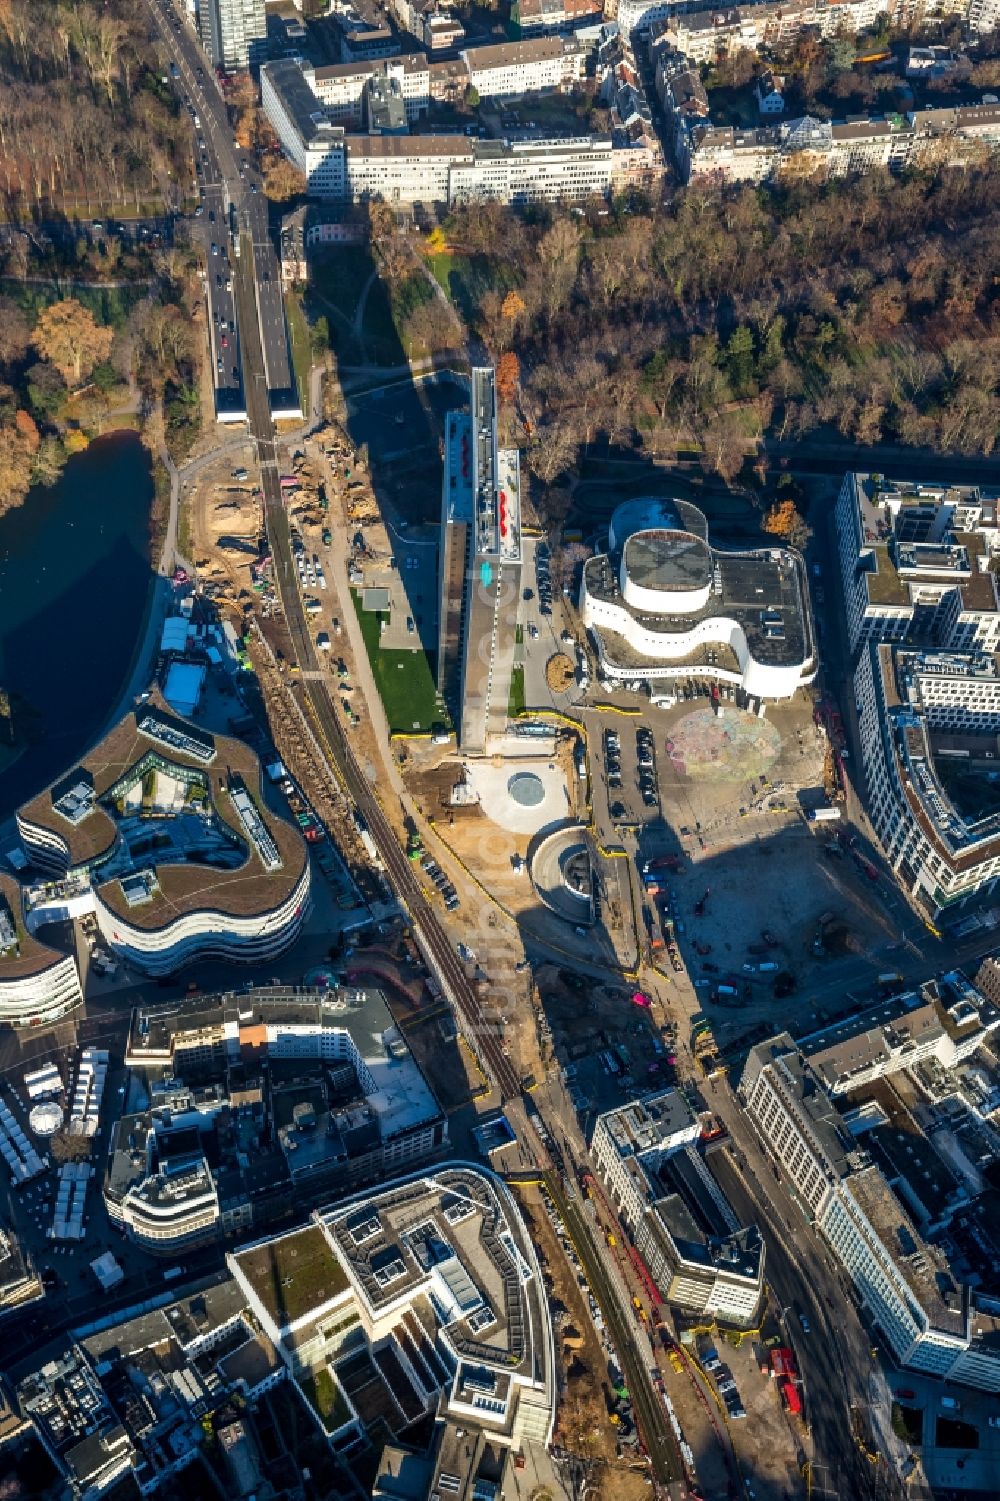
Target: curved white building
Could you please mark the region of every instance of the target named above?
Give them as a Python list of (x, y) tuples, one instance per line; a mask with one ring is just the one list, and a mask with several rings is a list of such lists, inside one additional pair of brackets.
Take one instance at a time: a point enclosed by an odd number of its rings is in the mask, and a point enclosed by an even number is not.
[(73, 956), (39, 941), (26, 926), (22, 910), (21, 892), (17, 881), (0, 872), (0, 1022), (19, 1027), (48, 1024), (63, 1016), (83, 1000), (78, 970)]
[(251, 962), (279, 954), (298, 936), (309, 906), (310, 864), (299, 830), (265, 804), (259, 760), (248, 747), (231, 738), (211, 735), (175, 716), (158, 699), (129, 714), (71, 774), (25, 805), (17, 814), (18, 831), (31, 861), (55, 878), (26, 891), (26, 925), (32, 933), (45, 924), (92, 912), (107, 945), (123, 959), (152, 975), (170, 974), (196, 958), (215, 957)]
[(745, 552), (720, 552), (710, 545), (706, 518), (698, 508), (684, 501), (648, 497), (627, 501), (615, 510), (609, 528), (608, 551), (592, 558), (584, 565), (580, 601), (581, 615), (596, 644), (602, 677), (622, 683), (704, 677), (740, 686), (748, 695), (764, 700), (787, 699), (816, 675), (817, 663), (805, 567), (800, 555), (790, 549), (771, 547)]

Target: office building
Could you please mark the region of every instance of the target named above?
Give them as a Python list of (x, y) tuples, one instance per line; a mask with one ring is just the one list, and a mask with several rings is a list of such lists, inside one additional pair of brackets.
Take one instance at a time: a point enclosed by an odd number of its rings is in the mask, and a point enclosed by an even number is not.
[(597, 647), (601, 676), (615, 683), (648, 681), (652, 686), (695, 676), (732, 684), (762, 700), (787, 699), (816, 676), (817, 662), (805, 566), (796, 552), (777, 546), (745, 552), (723, 552), (710, 546), (706, 517), (687, 501), (644, 498), (623, 502), (612, 515), (607, 550), (584, 564), (580, 595), (581, 616)]
[(747, 1113), (772, 1161), (849, 1274), (865, 1314), (886, 1339), (901, 1367), (993, 1392), (1000, 1391), (1000, 1325), (992, 1302), (956, 1280), (941, 1250), (923, 1237), (881, 1168), (876, 1166), (825, 1089), (809, 1060), (785, 1032), (751, 1049), (739, 1088)]
[(1000, 609), (992, 563), (1000, 547), (996, 497), (975, 487), (902, 483), (850, 472), (842, 484), (836, 512), (842, 578), (849, 642), (858, 653), (854, 682), (862, 771), (869, 816), (897, 880), (926, 920), (955, 922), (994, 893), (1000, 872), (1000, 822), (975, 794), (976, 778), (990, 778), (1000, 752), (1000, 679), (996, 655), (1000, 641)]
[(0, 872), (0, 1022), (16, 1027), (48, 1024), (69, 1012), (84, 1000), (75, 956), (57, 946), (56, 941), (44, 942), (29, 932), (25, 924), (20, 885), (12, 877)]
[(133, 1014), (126, 1054), (127, 1065), (144, 1073), (150, 1097), (149, 1109), (115, 1123), (103, 1193), (109, 1218), (153, 1254), (172, 1255), (179, 1249), (271, 1224), (300, 1202), (314, 1202), (317, 1192), (345, 1192), (434, 1158), (447, 1146), (447, 1123), (379, 992), (356, 990), (311, 991), (268, 987), (246, 994), (201, 998), (175, 1006), (139, 1009)]
[(1000, 1009), (956, 969), (922, 986), (919, 992), (905, 991), (890, 997), (863, 1011), (855, 1012), (797, 1039), (797, 1044), (827, 1091), (836, 1097), (927, 1061), (951, 1071), (973, 1056), (1000, 1028)]
[(426, 1415), (445, 1427), (459, 1425), (472, 1443), (480, 1432), (500, 1449), (515, 1448), (528, 1439), (550, 1442), (558, 1384), (548, 1301), (532, 1243), (509, 1189), (498, 1178), (460, 1162), (428, 1174), (398, 1179), (380, 1192), (354, 1197), (315, 1212), (306, 1228), (229, 1253), (229, 1265), (259, 1325), (278, 1350), (293, 1379), (312, 1402), (325, 1391), (323, 1422), (332, 1442), (343, 1453), (378, 1413), (382, 1442), (394, 1443), (404, 1429)]
[(297, 828), (267, 805), (258, 758), (248, 747), (229, 737), (212, 735), (170, 713), (157, 694), (128, 714), (73, 771), (23, 806), (17, 814), (18, 831), (30, 861), (50, 877), (24, 889), (25, 931), (32, 936), (49, 924), (92, 914), (109, 949), (147, 974), (166, 975), (203, 956), (255, 962), (280, 953), (297, 938), (309, 909), (310, 871), (305, 845)]
[(244, 70), (267, 59), (265, 0), (197, 0), (199, 26), (203, 45), (213, 66), (226, 72)]
[(985, 788), (994, 777), (1000, 749), (1000, 675), (993, 652), (912, 651), (870, 639), (861, 649), (854, 678), (865, 799), (871, 821), (895, 877), (922, 916), (936, 926), (956, 924), (972, 908), (985, 906), (994, 898), (1000, 878), (1000, 815), (984, 810), (974, 793), (979, 778)]
[(450, 412), (446, 424), (439, 574), (439, 636), (437, 665), (438, 687), (457, 726), (461, 748), (481, 753), (491, 737), (501, 736), (506, 729), (521, 585), (521, 535), (519, 463), (517, 450), (498, 447), (495, 375), (491, 368), (479, 367), (471, 375), (471, 412)]
[(602, 1114), (595, 1123), (591, 1149), (597, 1172), (663, 1299), (684, 1312), (744, 1326), (752, 1325), (759, 1310), (764, 1283), (764, 1245), (757, 1228), (740, 1226), (697, 1146), (702, 1128), (685, 1098), (672, 1089)]

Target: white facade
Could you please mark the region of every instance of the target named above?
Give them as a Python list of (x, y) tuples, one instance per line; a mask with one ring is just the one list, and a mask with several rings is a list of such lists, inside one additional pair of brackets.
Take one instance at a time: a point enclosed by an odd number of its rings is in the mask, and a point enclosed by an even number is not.
[[(899, 698), (897, 665), (899, 649), (870, 642), (860, 652), (854, 680), (861, 756), (868, 813), (887, 859), (901, 885), (921, 909), (935, 921), (962, 902), (983, 900), (995, 891), (1000, 880), (1000, 823), (994, 815), (970, 822), (954, 807), (938, 776), (929, 744), (927, 719)], [(964, 707), (947, 710), (938, 705), (936, 713), (955, 712), (962, 720), (968, 716)], [(970, 704), (976, 703), (969, 683)]]
[(280, 954), (295, 941), (308, 914), (311, 870), (307, 860), (299, 879), (287, 897), (271, 910), (238, 915), (208, 908), (190, 911), (158, 927), (139, 927), (105, 904), (98, 889), (94, 893), (94, 910), (98, 926), (110, 948), (124, 960), (150, 975), (165, 975), (198, 958), (213, 957), (248, 963)]
[[(348, 134), (332, 117), (353, 118), (361, 103), (354, 96), (363, 86), (361, 68), (329, 83), (329, 107), (312, 90), (313, 79), (324, 90), (323, 75), (285, 61), (261, 69), (262, 104), (288, 158), (306, 175), (310, 195), (339, 202), (457, 203), (488, 199), (515, 204), (606, 197), (629, 188), (651, 186), (663, 175), (661, 153), (646, 143), (616, 145), (610, 137), (584, 137), (520, 142), (483, 141), (464, 135), (386, 135)], [(396, 63), (408, 115), (423, 110), (423, 73)]]
[(0, 1021), (15, 1027), (48, 1024), (64, 1015), (82, 1002), (83, 996), (75, 959), (70, 956), (59, 956), (54, 952), (49, 966), (19, 977), (8, 974), (4, 961), (0, 956)]
[[(657, 1285), (669, 1302), (690, 1312), (744, 1324), (751, 1323), (759, 1306), (763, 1287), (764, 1253), (757, 1231), (741, 1228), (695, 1145), (700, 1135), (700, 1124), (682, 1095), (673, 1090), (648, 1096), (598, 1117), (590, 1149), (598, 1174)], [(686, 1247), (703, 1233), (690, 1216), (693, 1201), (706, 1206), (710, 1221), (721, 1231), (717, 1253), (705, 1240), (693, 1256)], [(687, 1207), (676, 1209), (656, 1175), (667, 1161), (679, 1165), (678, 1184), (684, 1183)], [(675, 1212), (683, 1224), (683, 1233), (675, 1233)]]
[(1000, 1355), (993, 1344), (979, 1341), (968, 1290), (954, 1282), (939, 1251), (925, 1242), (881, 1173), (851, 1141), (838, 1111), (787, 1033), (751, 1049), (739, 1088), (747, 1113), (770, 1157), (814, 1216), (814, 1221), (849, 1274), (866, 1314), (885, 1336), (902, 1367), (990, 1391), (1000, 1391)]
[[(994, 547), (995, 526), (983, 530), (972, 518), (980, 508), (974, 504), (979, 492), (921, 485), (879, 490), (869, 475), (848, 473), (843, 480), (835, 512), (849, 641), (853, 652), (863, 640), (905, 642), (919, 616), (925, 640), (929, 628), (933, 645), (950, 650), (994, 652), (1000, 645), (1000, 613), (993, 576), (987, 566)], [(912, 514), (926, 526), (928, 543), (939, 545), (940, 559), (918, 548), (907, 554), (917, 566), (909, 567), (895, 546), (902, 512), (904, 524)]]
[(257, 59), (266, 36), (265, 0), (198, 0), (198, 10), (202, 42), (213, 65), (231, 71), (246, 69), (250, 62)]
[(483, 98), (507, 98), (567, 87), (585, 76), (586, 50), (570, 39), (544, 38), (466, 49), (460, 54), (469, 71), (470, 82)]
[(167, 1178), (161, 1175), (147, 1179), (129, 1189), (119, 1207), (106, 1196), (105, 1203), (111, 1218), (121, 1223), (128, 1236), (152, 1255), (172, 1255), (181, 1250), (203, 1244), (216, 1237), (220, 1224), (220, 1207), (212, 1175), (206, 1162), (201, 1159)]
[[(618, 508), (611, 520), (608, 552), (588, 561), (583, 571), (579, 604), (583, 621), (596, 642), (603, 677), (618, 681), (659, 681), (700, 675), (740, 686), (747, 694), (767, 700), (785, 700), (814, 678), (817, 667), (805, 570), (798, 553), (776, 547), (745, 554), (721, 553), (708, 546), (706, 521), (698, 509), (685, 503), (636, 500)], [(654, 554), (657, 562), (636, 567), (637, 559)], [(752, 593), (746, 580), (753, 574)]]

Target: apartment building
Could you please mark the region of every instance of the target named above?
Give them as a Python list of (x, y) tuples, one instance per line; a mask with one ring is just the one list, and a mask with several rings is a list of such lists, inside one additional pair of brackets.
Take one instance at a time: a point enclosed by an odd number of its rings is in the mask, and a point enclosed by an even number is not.
[(198, 19), (203, 46), (213, 66), (229, 72), (243, 70), (267, 57), (265, 0), (197, 0)]
[[(651, 131), (624, 129), (614, 136), (535, 139), (523, 141), (483, 140), (463, 134), (373, 136), (349, 133), (327, 113), (346, 121), (362, 114), (364, 97), (374, 78), (359, 67), (312, 72), (286, 59), (261, 69), (262, 104), (288, 158), (306, 175), (311, 195), (337, 202), (381, 201), (448, 205), (486, 199), (515, 204), (605, 197), (632, 189), (654, 190), (664, 175), (662, 157)], [(437, 98), (455, 92), (455, 64), (432, 64), (426, 73), (417, 67), (389, 65), (411, 119), (426, 109), (425, 86)], [(313, 90), (310, 77), (332, 102), (326, 106)], [(490, 74), (502, 82), (503, 70), (490, 69)]]
[(786, 1032), (751, 1049), (739, 1087), (748, 1115), (773, 1162), (810, 1214), (850, 1277), (867, 1317), (883, 1333), (901, 1367), (991, 1391), (1000, 1391), (1000, 1345), (997, 1340), (998, 1323), (991, 1305), (955, 1279), (940, 1249), (924, 1239), (882, 1172), (853, 1137), (813, 1067)]
[[(887, 14), (894, 24), (902, 26), (916, 17), (918, 0), (791, 0), (785, 5), (771, 0), (730, 7), (706, 7), (701, 0), (619, 0), (618, 23), (626, 34), (638, 30), (654, 37), (676, 25), (679, 35), (690, 38), (696, 50), (689, 54), (698, 61), (713, 61), (722, 51), (741, 46), (752, 50), (794, 40), (806, 26), (823, 36), (872, 29), (880, 17)], [(996, 8), (996, 0), (920, 0), (921, 16), (944, 15), (967, 16), (979, 5), (985, 19)], [(680, 51), (688, 48), (674, 41)], [(698, 19), (689, 29), (690, 18)]]
[(602, 7), (593, 0), (512, 0), (511, 11), (511, 21), (522, 36), (567, 31), (580, 27), (600, 24), (603, 14)]
[(308, 65), (301, 67), (302, 79), (321, 104), (328, 124), (358, 126), (362, 123), (364, 94), (377, 78), (389, 80), (398, 91), (405, 104), (407, 117), (412, 122), (428, 112), (432, 96), (431, 83), (433, 66), (424, 55), (408, 55), (387, 61), (364, 60), (331, 66), (314, 68)]
[(463, 26), (457, 17), (441, 0), (389, 0), (389, 9), (401, 28), (415, 38), (431, 55), (453, 49), (461, 43), (465, 34)]
[(756, 1227), (741, 1227), (696, 1145), (702, 1128), (686, 1100), (677, 1090), (668, 1090), (599, 1116), (595, 1124), (591, 1149), (597, 1171), (664, 1300), (684, 1311), (745, 1326), (754, 1323), (763, 1289), (764, 1246)]
[(587, 49), (573, 37), (543, 36), (512, 42), (466, 49), (461, 56), (467, 67), (470, 81), (482, 98), (509, 98), (534, 93), (564, 89), (583, 79), (586, 71)]

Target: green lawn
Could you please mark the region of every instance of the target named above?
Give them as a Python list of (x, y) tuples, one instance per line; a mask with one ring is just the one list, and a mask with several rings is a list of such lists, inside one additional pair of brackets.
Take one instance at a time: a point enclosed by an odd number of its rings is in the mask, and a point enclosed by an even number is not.
[(508, 717), (513, 720), (525, 712), (526, 706), (524, 675), (523, 665), (512, 667), (509, 698)]
[(303, 412), (309, 412), (309, 381), (312, 359), (308, 326), (300, 298), (295, 292), (286, 292), (285, 297), (285, 305), (295, 376)]
[(362, 609), (360, 592), (352, 591), (355, 605), (373, 672), (391, 732), (401, 734), (421, 733), (429, 731), (432, 725), (443, 720), (444, 716), (438, 702), (430, 664), (424, 651), (386, 650), (380, 646), (380, 614)]
[(348, 1279), (322, 1231), (316, 1226), (309, 1226), (301, 1230), (239, 1253), (236, 1259), (242, 1271), (279, 1327), (285, 1327), (344, 1291), (348, 1285)]
[(304, 1394), (319, 1416), (327, 1432), (332, 1433), (342, 1426), (350, 1417), (349, 1409), (339, 1387), (326, 1367), (322, 1367), (314, 1372), (300, 1376), (300, 1383)]
[(501, 294), (517, 286), (518, 280), (516, 270), (499, 259), (479, 255), (471, 256), (458, 252), (445, 251), (427, 256), (428, 267), (460, 315), (468, 322), (475, 316), (484, 293), (493, 290)]

